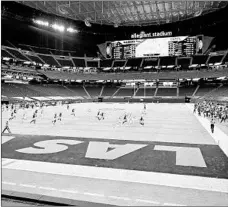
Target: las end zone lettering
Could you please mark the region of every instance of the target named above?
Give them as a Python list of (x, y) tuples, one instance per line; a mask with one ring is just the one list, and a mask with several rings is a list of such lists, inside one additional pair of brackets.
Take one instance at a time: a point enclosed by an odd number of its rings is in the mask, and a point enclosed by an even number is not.
[[(143, 148), (147, 146), (147, 144), (111, 144), (107, 142), (90, 141), (88, 145), (87, 150), (85, 154), (85, 158), (94, 159), (114, 160), (138, 150)], [(176, 153), (176, 165), (183, 166), (203, 167), (207, 167), (203, 157), (200, 149), (196, 147), (177, 147), (173, 146), (155, 145), (154, 150), (157, 151), (171, 151)], [(77, 145), (83, 143), (83, 141), (72, 140), (60, 139), (50, 140), (42, 141), (34, 143), (34, 147), (29, 147), (16, 150), (17, 152), (29, 154), (45, 154), (56, 153), (67, 150), (69, 145)]]

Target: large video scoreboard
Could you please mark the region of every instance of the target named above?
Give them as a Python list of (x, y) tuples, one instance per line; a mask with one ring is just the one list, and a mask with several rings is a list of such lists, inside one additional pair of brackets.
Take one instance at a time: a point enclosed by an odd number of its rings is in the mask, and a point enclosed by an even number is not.
[(108, 42), (106, 44), (106, 57), (108, 58), (121, 59), (150, 57), (169, 56), (189, 56), (202, 53), (202, 47), (203, 43), (202, 36), (196, 36), (192, 37), (186, 36), (179, 36), (175, 37), (156, 38), (142, 39), (124, 40), (120, 41)]

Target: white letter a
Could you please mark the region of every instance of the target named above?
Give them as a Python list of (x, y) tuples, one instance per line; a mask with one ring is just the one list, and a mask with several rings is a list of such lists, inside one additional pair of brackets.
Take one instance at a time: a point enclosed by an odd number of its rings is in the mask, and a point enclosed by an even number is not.
[[(147, 146), (148, 145), (140, 144), (128, 144), (122, 145), (118, 144), (110, 144), (107, 142), (90, 142), (88, 146), (87, 152), (85, 156), (87, 158), (100, 159), (113, 160), (123, 156), (137, 150)], [(110, 150), (109, 149), (109, 148), (115, 148)]]

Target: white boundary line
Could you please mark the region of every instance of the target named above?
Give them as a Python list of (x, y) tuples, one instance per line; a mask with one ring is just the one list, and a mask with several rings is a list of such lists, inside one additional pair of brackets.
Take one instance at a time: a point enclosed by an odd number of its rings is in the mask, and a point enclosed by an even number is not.
[(17, 186), (16, 185), (16, 183), (8, 182), (2, 181), (2, 184), (11, 185)]
[(100, 197), (105, 197), (105, 195), (103, 194), (92, 193), (88, 192), (85, 192), (82, 194), (86, 195)]
[(41, 162), (37, 161), (19, 160), (13, 160), (16, 161), (8, 165), (3, 167), (3, 169), (22, 170), (41, 173), (57, 175), (72, 176), (83, 177), (95, 179), (108, 180), (124, 182), (129, 182), (147, 184), (175, 187), (192, 189), (222, 192), (228, 193), (228, 179), (222, 179), (205, 177), (185, 175), (181, 175), (164, 173), (149, 172), (118, 169), (88, 166), (74, 165), (55, 163)]
[(109, 198), (123, 200), (128, 201), (132, 200), (131, 199), (127, 197), (113, 196), (108, 196)]
[[(60, 189), (47, 187), (42, 186), (38, 186), (25, 184), (19, 184), (20, 187), (26, 187), (40, 189), (51, 191), (57, 191), (66, 193), (77, 194), (81, 194), (89, 196), (98, 197), (106, 199), (113, 199), (117, 200), (128, 201), (140, 203), (146, 203), (156, 205), (161, 205), (178, 206), (186, 206), (182, 204), (169, 203), (166, 203), (162, 204), (162, 202), (155, 201), (151, 200), (139, 199), (132, 199), (128, 197), (117, 196), (111, 195), (107, 195), (94, 193), (86, 192), (81, 192), (81, 193), (75, 190)], [(7, 182), (3, 182), (4, 184), (13, 185), (18, 185), (15, 183)]]
[(148, 200), (142, 199), (136, 199), (137, 202), (140, 202), (154, 204), (161, 204), (159, 202), (155, 201)]
[(23, 184), (18, 184), (23, 187), (36, 188), (36, 186), (35, 185)]

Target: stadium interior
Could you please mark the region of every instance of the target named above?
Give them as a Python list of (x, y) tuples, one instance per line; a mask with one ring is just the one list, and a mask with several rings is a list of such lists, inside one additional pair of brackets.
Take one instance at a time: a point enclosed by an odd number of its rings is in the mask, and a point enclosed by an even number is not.
[[(228, 32), (226, 28), (228, 24), (228, 2), (224, 1), (160, 1), (145, 0), (141, 1), (1, 1), (1, 105), (13, 104), (18, 105), (37, 104), (54, 105), (58, 108), (58, 103), (66, 104), (107, 102), (112, 103), (170, 103), (181, 104), (208, 101), (228, 107)], [(139, 203), (133, 205), (157, 205), (157, 203), (151, 203), (138, 199)], [(131, 202), (123, 199), (123, 204), (131, 206)], [(228, 163), (227, 156), (223, 155), (226, 167)], [(222, 127), (227, 132), (228, 127), (227, 122)], [(108, 204), (122, 204), (111, 200)], [(221, 174), (227, 183), (227, 176)], [(227, 187), (225, 191), (224, 197), (228, 195)], [(34, 131), (34, 136), (41, 136), (38, 134)], [(106, 201), (95, 202), (104, 204)], [(224, 171), (228, 174), (227, 167)], [(8, 156), (4, 158), (16, 158)], [(59, 134), (48, 134), (54, 136)], [(208, 201), (208, 205), (213, 204)]]

